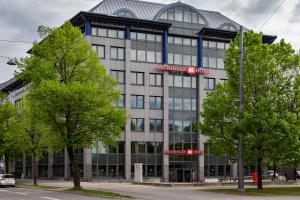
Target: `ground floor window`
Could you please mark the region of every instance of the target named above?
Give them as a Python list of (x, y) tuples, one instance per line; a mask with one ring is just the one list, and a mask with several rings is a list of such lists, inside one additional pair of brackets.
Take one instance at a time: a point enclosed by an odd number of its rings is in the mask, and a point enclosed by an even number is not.
[(98, 177), (117, 178), (115, 177), (123, 178), (125, 173), (124, 170), (124, 165), (93, 165), (92, 171), (93, 173), (93, 177), (97, 178)]
[(64, 165), (53, 165), (53, 176), (58, 177), (64, 177)]
[[(161, 177), (162, 175), (162, 165), (158, 164), (160, 165), (151, 165), (143, 164), (143, 177)], [(134, 176), (134, 165), (131, 165), (131, 175)]]
[(38, 171), (39, 178), (40, 177), (48, 177), (48, 165), (39, 165), (38, 168), (39, 166)]
[(230, 177), (232, 175), (231, 170), (231, 166), (229, 165), (205, 165), (204, 172), (205, 177), (223, 177), (225, 176)]

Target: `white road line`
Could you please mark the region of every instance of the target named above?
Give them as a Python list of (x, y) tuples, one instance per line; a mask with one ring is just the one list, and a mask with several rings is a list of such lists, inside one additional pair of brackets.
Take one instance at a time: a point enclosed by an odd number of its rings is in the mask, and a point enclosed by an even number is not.
[(7, 192), (7, 190), (0, 190), (0, 192)]
[(52, 200), (59, 200), (61, 199), (51, 198), (51, 197), (39, 196), (42, 198)]
[(27, 195), (27, 193), (19, 192), (14, 192), (14, 193), (23, 195)]

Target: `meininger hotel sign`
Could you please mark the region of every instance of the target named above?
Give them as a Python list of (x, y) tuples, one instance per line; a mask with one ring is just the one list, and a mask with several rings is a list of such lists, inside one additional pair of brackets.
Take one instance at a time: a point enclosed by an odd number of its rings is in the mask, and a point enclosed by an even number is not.
[(180, 67), (169, 65), (157, 65), (156, 69), (157, 68), (159, 70), (165, 71), (182, 72), (192, 75), (202, 74), (209, 75), (211, 74), (211, 70), (207, 68), (201, 67), (188, 66), (184, 67)]

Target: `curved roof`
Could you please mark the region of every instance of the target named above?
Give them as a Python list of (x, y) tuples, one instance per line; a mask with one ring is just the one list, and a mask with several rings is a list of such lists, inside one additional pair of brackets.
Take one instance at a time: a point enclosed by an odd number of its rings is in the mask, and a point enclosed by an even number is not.
[[(188, 5), (183, 3), (179, 2), (172, 4), (163, 4), (143, 1), (137, 0), (104, 0), (90, 10), (88, 12), (110, 15), (114, 15), (115, 12), (120, 9), (127, 9), (133, 12), (138, 19), (150, 20), (154, 20), (156, 16), (161, 10), (166, 10), (163, 8), (168, 8), (172, 5), (177, 5), (175, 6), (181, 5), (186, 6)], [(213, 28), (217, 29), (223, 24), (228, 23), (232, 24), (236, 27), (240, 26), (239, 24), (218, 12), (198, 9), (194, 9), (206, 20), (208, 28)]]
[(156, 14), (153, 19), (154, 20), (158, 20), (161, 15), (162, 14), (169, 9), (173, 7), (180, 6), (186, 7), (197, 13), (202, 17), (205, 22), (206, 25), (210, 24), (209, 23), (203, 15), (199, 10), (190, 5), (179, 2), (175, 3), (174, 3), (167, 5), (163, 6)]
[(129, 14), (132, 18), (136, 18), (136, 15), (130, 10), (126, 8), (122, 8), (120, 9), (119, 9), (113, 13), (114, 15), (119, 16), (120, 13), (125, 12)]

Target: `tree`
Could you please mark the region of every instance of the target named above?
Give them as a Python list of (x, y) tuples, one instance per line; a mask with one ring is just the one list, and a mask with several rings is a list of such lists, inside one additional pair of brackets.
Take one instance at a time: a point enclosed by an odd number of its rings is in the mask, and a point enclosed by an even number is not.
[(9, 173), (9, 164), (19, 152), (15, 142), (12, 141), (9, 133), (10, 131), (10, 124), (9, 122), (13, 119), (16, 110), (14, 105), (5, 99), (5, 97), (2, 93), (1, 97), (2, 97), (0, 105), (0, 154), (1, 158), (2, 156), (4, 157), (5, 165), (5, 173)]
[[(294, 143), (297, 136), (296, 127), (298, 126), (295, 114), (289, 111), (289, 104), (291, 103), (289, 98), (293, 77), (293, 69), (299, 66), (299, 58), (290, 45), (285, 43), (283, 40), (276, 44), (262, 44), (262, 34), (257, 34), (250, 31), (245, 34), (244, 43), (244, 101), (245, 107), (241, 123), (238, 123), (239, 75), (239, 36), (231, 43), (230, 48), (226, 51), (225, 66), (228, 76), (228, 80), (224, 85), (220, 86), (208, 96), (203, 105), (204, 110), (201, 114), (204, 119), (201, 126), (202, 134), (206, 135), (210, 137), (209, 142), (214, 143), (218, 141), (218, 144), (234, 157), (236, 156), (233, 150), (236, 150), (236, 144), (237, 136), (241, 133), (245, 144), (243, 155), (247, 164), (256, 160), (258, 176), (258, 189), (262, 189), (262, 168), (264, 163), (274, 155), (280, 152), (289, 150), (289, 143)], [(279, 144), (277, 139), (286, 141)]]
[(11, 129), (10, 133), (11, 137), (16, 138), (22, 141), (22, 152), (31, 154), (32, 162), (32, 170), (33, 184), (37, 186), (37, 177), (38, 177), (37, 173), (38, 163), (40, 157), (40, 152), (47, 150), (52, 146), (56, 146), (59, 144), (59, 140), (57, 140), (57, 135), (52, 134), (49, 138), (49, 129), (42, 120), (45, 115), (31, 103), (33, 102), (28, 101), (25, 96), (22, 100), (22, 107), (19, 108), (15, 117), (14, 120), (11, 120), (10, 125)]
[(19, 65), (20, 71), (19, 77), (31, 82), (31, 86), (28, 98), (40, 113), (44, 113), (43, 122), (51, 128), (52, 132), (59, 133), (60, 139), (67, 150), (70, 159), (73, 176), (74, 189), (80, 188), (80, 179), (78, 161), (73, 151), (78, 148), (90, 147), (96, 140), (100, 140), (105, 143), (109, 143), (118, 139), (122, 128), (126, 121), (125, 110), (113, 106), (118, 100), (120, 96), (116, 81), (108, 75), (104, 67), (100, 64), (98, 56), (91, 48), (91, 44), (84, 39), (79, 28), (72, 26), (70, 22), (66, 22), (63, 26), (53, 29), (43, 29), (42, 35), (44, 35), (42, 42), (34, 45), (31, 51), (31, 56), (20, 61)]

